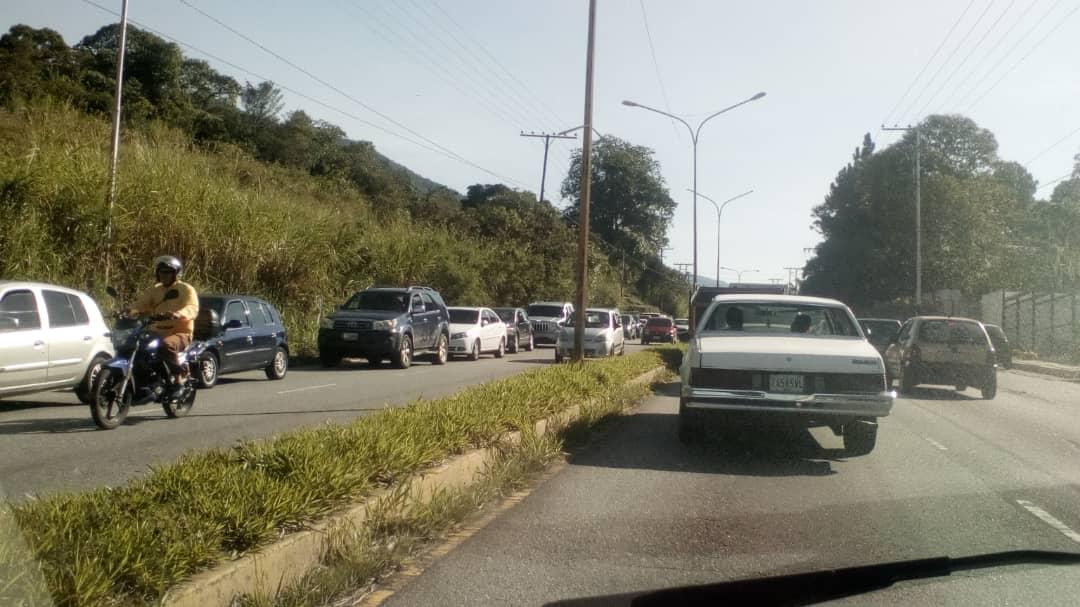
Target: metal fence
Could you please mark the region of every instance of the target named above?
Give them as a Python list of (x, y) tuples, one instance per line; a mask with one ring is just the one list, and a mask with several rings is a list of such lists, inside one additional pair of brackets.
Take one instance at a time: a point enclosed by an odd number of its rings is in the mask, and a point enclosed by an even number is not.
[(1016, 348), (1037, 352), (1041, 355), (1054, 355), (1076, 352), (1080, 346), (1080, 298), (1078, 294), (1052, 293), (1012, 293), (1000, 292), (986, 297), (1000, 297), (1000, 307), (990, 304), (984, 297), (984, 309), (993, 308), (993, 313), (984, 313), (984, 321), (989, 322), (998, 321)]

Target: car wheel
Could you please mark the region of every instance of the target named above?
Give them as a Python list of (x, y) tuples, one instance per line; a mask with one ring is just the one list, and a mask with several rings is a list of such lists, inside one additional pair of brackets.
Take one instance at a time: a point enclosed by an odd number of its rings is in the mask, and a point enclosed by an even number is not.
[(401, 337), (399, 348), (393, 359), (394, 366), (399, 369), (406, 369), (410, 367), (412, 360), (412, 340), (410, 336), (406, 334)]
[(520, 338), (519, 334), (515, 334), (508, 344), (507, 351), (514, 354), (518, 353), (521, 349), (521, 345)]
[(94, 392), (97, 380), (100, 375), (103, 366), (109, 359), (108, 355), (100, 354), (91, 360), (91, 362), (82, 381), (76, 386), (75, 393), (79, 400), (85, 404), (90, 404), (94, 402), (95, 398)]
[(913, 390), (915, 386), (914, 379), (908, 371), (903, 367), (901, 367), (899, 379), (899, 392), (905, 395), (910, 394)]
[(198, 371), (196, 375), (197, 386), (201, 389), (210, 389), (214, 387), (218, 381), (220, 368), (218, 358), (216, 354), (210, 351), (206, 351), (198, 358)]
[(343, 358), (341, 354), (330, 351), (319, 351), (319, 358), (321, 365), (325, 368), (331, 368), (339, 366)]
[(981, 389), (982, 398), (986, 400), (991, 400), (996, 396), (997, 386), (996, 372), (991, 371), (984, 386)]
[(625, 340), (621, 343), (620, 349), (618, 355), (622, 357), (625, 353), (625, 348), (626, 344)]
[(681, 400), (678, 415), (678, 440), (684, 444), (689, 445), (700, 441), (703, 433), (703, 421), (700, 412), (689, 410)]
[(478, 360), (480, 356), (480, 340), (475, 340), (473, 346), (468, 356), (468, 360), (474, 361)]
[(844, 425), (843, 430), (843, 441), (846, 456), (862, 456), (872, 452), (876, 444), (878, 424), (872, 421), (864, 420), (855, 420)]
[(431, 359), (432, 364), (437, 365), (445, 365), (449, 357), (448, 350), (448, 342), (446, 334), (440, 334), (436, 346), (436, 350)]
[(533, 335), (530, 333), (525, 349), (530, 352), (533, 351), (535, 346), (534, 339)]
[(289, 361), (288, 354), (284, 348), (279, 346), (275, 352), (274, 357), (269, 365), (265, 369), (265, 373), (268, 379), (273, 380), (281, 380), (286, 376), (288, 369)]
[(557, 364), (563, 362), (564, 358), (560, 351), (556, 348), (554, 357)]
[(505, 338), (500, 339), (499, 345), (497, 349), (494, 354), (495, 358), (503, 358), (505, 354)]

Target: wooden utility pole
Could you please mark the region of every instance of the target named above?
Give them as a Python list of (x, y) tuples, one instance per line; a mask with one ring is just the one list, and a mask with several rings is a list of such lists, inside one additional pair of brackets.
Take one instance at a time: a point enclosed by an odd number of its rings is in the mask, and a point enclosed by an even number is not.
[(585, 312), (587, 305), (588, 244), (589, 238), (591, 179), (592, 120), (593, 98), (593, 78), (595, 43), (596, 0), (590, 0), (589, 5), (586, 64), (586, 79), (584, 109), (581, 187), (578, 225), (579, 229), (578, 248), (578, 284), (575, 310), (576, 326), (575, 331), (573, 360), (580, 361), (584, 358)]
[(543, 201), (545, 196), (546, 176), (546, 172), (548, 161), (549, 148), (551, 139), (576, 139), (575, 135), (566, 135), (559, 133), (540, 133), (532, 132), (526, 133), (522, 131), (519, 136), (525, 137), (540, 138), (544, 138), (544, 152), (541, 183), (538, 200)]

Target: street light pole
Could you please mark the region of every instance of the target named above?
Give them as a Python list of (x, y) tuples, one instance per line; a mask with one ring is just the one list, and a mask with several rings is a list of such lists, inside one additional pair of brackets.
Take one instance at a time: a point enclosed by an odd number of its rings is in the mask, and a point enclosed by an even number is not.
[[(635, 107), (643, 109), (669, 117), (678, 121), (687, 128), (690, 134), (692, 143), (693, 171), (693, 182), (692, 189), (694, 193), (692, 210), (693, 216), (692, 226), (693, 268), (691, 297), (697, 286), (698, 267), (697, 190), (698, 143), (701, 130), (704, 125), (713, 118), (745, 104), (759, 99), (765, 96), (766, 92), (760, 92), (747, 99), (713, 113), (704, 118), (698, 125), (696, 129), (682, 118), (673, 114), (628, 100), (624, 100), (622, 104), (629, 107)], [(692, 300), (688, 304), (689, 311), (688, 315), (691, 328), (694, 327), (695, 315)]]
[(116, 195), (116, 181), (120, 136), (123, 80), (123, 69), (126, 47), (126, 35), (128, 8), (128, 0), (123, 0), (122, 6), (119, 37), (117, 53), (116, 78), (110, 157), (110, 170), (108, 188), (105, 248), (105, 282), (107, 286), (110, 279), (114, 208)]
[(716, 287), (719, 287), (720, 259), (720, 225), (722, 213), (727, 204), (752, 193), (753, 189), (728, 199), (719, 204), (714, 200), (703, 194), (697, 192), (697, 195), (712, 203), (717, 212), (717, 230), (716, 277)]
[(734, 272), (737, 274), (737, 283), (742, 284), (741, 277), (743, 273), (761, 272), (757, 269), (743, 269), (741, 270), (724, 266), (721, 266), (721, 270), (722, 269)]

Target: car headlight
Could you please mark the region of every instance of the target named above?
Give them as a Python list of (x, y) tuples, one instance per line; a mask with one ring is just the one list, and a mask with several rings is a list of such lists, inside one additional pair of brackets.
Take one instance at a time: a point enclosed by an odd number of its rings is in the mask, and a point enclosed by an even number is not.
[(392, 319), (388, 320), (375, 321), (372, 326), (373, 330), (378, 331), (390, 331), (394, 330), (397, 325), (397, 319)]
[(334, 319), (331, 317), (323, 317), (320, 321), (320, 328), (327, 329), (332, 329), (334, 325)]
[(466, 337), (467, 333), (463, 332), (457, 332), (459, 333), (454, 333), (451, 335), (451, 339), (463, 339)]

